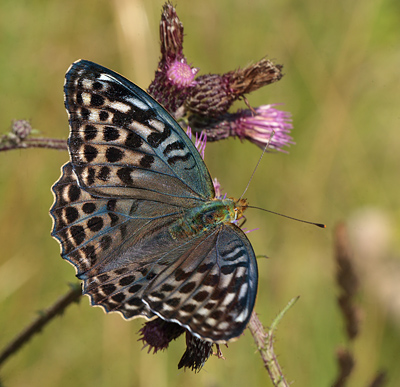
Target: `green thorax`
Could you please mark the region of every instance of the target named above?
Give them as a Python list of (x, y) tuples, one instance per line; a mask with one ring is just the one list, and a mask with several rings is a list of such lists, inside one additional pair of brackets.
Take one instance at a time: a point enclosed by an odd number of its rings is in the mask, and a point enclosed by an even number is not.
[(183, 214), (183, 217), (173, 224), (170, 228), (170, 234), (175, 239), (189, 237), (215, 228), (223, 224), (232, 222), (240, 217), (242, 209), (237, 207), (237, 202), (231, 198), (224, 199), (215, 199), (207, 202), (200, 206), (189, 209)]

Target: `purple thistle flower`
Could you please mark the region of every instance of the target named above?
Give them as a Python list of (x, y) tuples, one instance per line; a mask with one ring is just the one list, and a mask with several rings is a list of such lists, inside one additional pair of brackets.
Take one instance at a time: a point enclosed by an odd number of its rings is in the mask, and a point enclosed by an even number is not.
[(236, 120), (232, 122), (231, 127), (234, 136), (237, 136), (241, 139), (247, 139), (262, 148), (270, 141), (268, 148), (279, 151), (286, 152), (288, 151), (281, 149), (284, 147), (294, 143), (292, 138), (289, 133), (293, 127), (290, 113), (272, 108), (277, 104), (272, 104), (270, 105), (263, 105), (255, 109), (255, 114), (249, 110), (241, 110), (236, 115)]
[(139, 332), (142, 335), (139, 339), (145, 344), (143, 348), (149, 346), (148, 353), (152, 350), (155, 354), (157, 351), (166, 349), (171, 341), (179, 337), (179, 336), (186, 331), (183, 327), (175, 323), (168, 322), (161, 319), (157, 317), (156, 319), (146, 322)]
[(13, 120), (10, 132), (6, 134), (0, 136), (0, 149), (3, 150), (12, 149), (20, 145), (23, 146), (24, 142), (27, 138), (32, 132), (33, 130), (29, 121), (25, 120)]
[(209, 117), (217, 117), (226, 113), (234, 102), (245, 95), (263, 86), (277, 81), (282, 78), (281, 65), (277, 65), (264, 58), (254, 64), (250, 65), (243, 69), (238, 69), (221, 75), (217, 74), (209, 74), (200, 76), (196, 79), (197, 83), (191, 91), (190, 95), (186, 102), (186, 108), (192, 114)]
[[(213, 180), (213, 184), (215, 193), (215, 197), (217, 198), (221, 198), (222, 193), (221, 188), (221, 186), (217, 178), (214, 178)], [(226, 197), (226, 193), (225, 195), (224, 199)]]
[(191, 114), (197, 114), (203, 116), (214, 117), (226, 113), (232, 104), (238, 97), (229, 86), (229, 77), (217, 74), (208, 74), (206, 75), (202, 75), (196, 78), (197, 84), (193, 89), (190, 96), (186, 101), (185, 105)]
[(181, 109), (190, 92), (191, 88), (196, 84), (194, 77), (199, 69), (189, 67), (183, 53), (183, 26), (178, 17), (175, 8), (169, 3), (165, 3), (163, 9), (160, 25), (161, 57), (154, 79), (148, 88), (148, 92), (159, 102), (177, 119), (184, 115), (184, 109)]
[[(178, 338), (182, 333), (186, 332), (186, 349), (178, 365), (178, 369), (185, 367), (198, 372), (203, 366), (207, 360), (213, 353), (212, 346), (213, 348), (214, 343), (202, 340), (192, 335), (191, 333), (181, 326), (175, 323), (165, 321), (157, 317), (156, 319), (146, 322), (139, 332), (142, 336), (138, 339), (144, 342), (143, 348), (148, 347), (148, 354), (153, 350), (153, 354), (168, 348), (170, 342)], [(222, 353), (220, 350), (219, 345), (215, 344), (217, 348), (216, 356), (223, 359)]]
[[(171, 3), (166, 3), (163, 8), (160, 26), (161, 56), (154, 78), (148, 89), (149, 93), (159, 102), (177, 119), (187, 116), (185, 123), (188, 136), (192, 138), (192, 128), (196, 136), (195, 145), (203, 158), (207, 139), (214, 141), (232, 136), (247, 139), (262, 147), (268, 142), (274, 130), (274, 135), (270, 142), (269, 148), (282, 151), (282, 147), (294, 143), (289, 134), (292, 127), (289, 113), (281, 112), (270, 105), (260, 107), (254, 110), (242, 110), (230, 115), (228, 110), (236, 100), (243, 98), (247, 94), (263, 86), (279, 80), (282, 76), (282, 66), (263, 58), (259, 61), (242, 69), (234, 70), (222, 75), (216, 74), (203, 75), (196, 78), (198, 69), (189, 65), (183, 53), (183, 26)], [(186, 331), (186, 350), (179, 363), (178, 368), (186, 367), (196, 371), (200, 370), (208, 358), (213, 354), (212, 347), (216, 344), (218, 358), (223, 358), (218, 344), (200, 339), (178, 324), (165, 321), (158, 317), (146, 323), (140, 330), (141, 335), (140, 340), (155, 353), (168, 347), (170, 342)], [(217, 198), (221, 196), (220, 186), (215, 178), (214, 185)]]
[[(207, 136), (205, 132), (201, 132), (200, 134), (196, 133), (195, 134), (195, 142), (194, 144), (196, 148), (200, 154), (203, 160), (204, 160), (205, 150), (207, 142)], [(191, 139), (192, 139), (192, 135), (193, 133), (190, 126), (187, 126), (186, 131), (187, 136)]]
[(195, 86), (197, 81), (194, 80), (196, 73), (197, 75), (198, 69), (196, 68), (192, 68), (187, 64), (185, 60), (182, 59), (181, 61), (173, 61), (169, 66), (166, 72), (166, 75), (169, 81), (178, 88), (182, 89)]
[[(220, 120), (228, 111), (234, 101), (259, 88), (282, 79), (282, 65), (276, 65), (271, 61), (264, 58), (244, 68), (239, 68), (221, 75), (217, 74), (208, 74), (199, 76), (195, 79), (198, 69), (189, 65), (183, 53), (183, 25), (179, 19), (175, 9), (171, 3), (166, 3), (163, 7), (160, 25), (161, 57), (154, 78), (147, 91), (159, 102), (177, 119), (189, 114), (189, 121), (195, 121), (207, 122), (213, 119)], [(197, 126), (195, 131), (201, 131)], [(208, 129), (202, 126), (201, 130)]]
[(188, 368), (197, 372), (203, 367), (205, 363), (208, 359), (213, 353), (212, 347), (213, 343), (202, 340), (194, 336), (190, 332), (186, 331), (186, 350), (179, 363), (178, 364), (178, 369), (183, 367)]
[(282, 148), (294, 143), (290, 133), (292, 126), (290, 113), (273, 108), (274, 104), (261, 106), (253, 110), (248, 109), (240, 110), (236, 113), (232, 114), (226, 114), (218, 118), (207, 118), (196, 115), (190, 117), (189, 122), (194, 132), (206, 132), (208, 141), (217, 141), (227, 138), (231, 136), (249, 140), (263, 149), (270, 140), (269, 149), (275, 150), (288, 153)]
[(205, 132), (202, 132), (199, 136), (196, 132), (196, 136), (195, 145), (203, 159), (204, 159), (205, 151), (207, 140), (207, 136)]
[(12, 133), (16, 135), (19, 140), (22, 140), (29, 136), (29, 135), (32, 131), (32, 128), (28, 120), (14, 120), (12, 126)]

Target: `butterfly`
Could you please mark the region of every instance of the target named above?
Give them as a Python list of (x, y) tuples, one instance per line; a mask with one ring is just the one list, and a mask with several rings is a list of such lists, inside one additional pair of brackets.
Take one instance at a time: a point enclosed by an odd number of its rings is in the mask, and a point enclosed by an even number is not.
[(75, 267), (77, 277), (83, 281), (83, 293), (90, 297), (92, 305), (100, 306), (107, 312), (119, 312), (127, 319), (142, 317), (151, 319), (157, 316), (166, 321), (177, 323), (199, 338), (214, 343), (224, 343), (239, 336), (248, 324), (257, 293), (258, 272), (255, 254), (247, 237), (235, 223), (247, 205), (245, 199), (216, 198), (210, 174), (200, 154), (184, 131), (165, 109), (143, 90), (115, 72), (89, 61), (79, 60), (71, 65), (66, 75), (64, 88), (66, 109), (69, 117), (70, 131), (68, 142), (70, 161), (63, 166), (61, 176), (52, 188), (55, 199), (50, 213), (54, 221), (52, 235), (61, 244), (61, 256)]

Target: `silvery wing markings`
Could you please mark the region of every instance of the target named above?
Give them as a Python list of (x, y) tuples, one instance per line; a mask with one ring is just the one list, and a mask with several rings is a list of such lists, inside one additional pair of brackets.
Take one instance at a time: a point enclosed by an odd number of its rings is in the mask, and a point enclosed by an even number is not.
[(102, 306), (106, 312), (119, 312), (127, 319), (138, 317), (152, 318), (157, 315), (167, 321), (176, 322), (204, 340), (222, 343), (239, 336), (247, 325), (256, 297), (258, 273), (254, 252), (246, 236), (232, 221), (235, 217), (235, 203), (232, 199), (216, 200), (210, 175), (199, 153), (184, 132), (163, 107), (142, 90), (123, 77), (103, 67), (88, 61), (78, 61), (67, 71), (65, 85), (65, 101), (70, 123), (69, 149), (71, 161), (64, 165), (60, 179), (53, 186), (55, 200), (51, 212), (54, 222), (52, 235), (61, 243), (61, 256), (75, 266), (78, 278), (84, 281), (84, 293), (90, 296), (92, 304)]

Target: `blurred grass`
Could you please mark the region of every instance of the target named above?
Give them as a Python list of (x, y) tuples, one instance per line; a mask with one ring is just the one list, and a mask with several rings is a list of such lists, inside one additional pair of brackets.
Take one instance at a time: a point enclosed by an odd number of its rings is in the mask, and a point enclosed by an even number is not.
[[(253, 210), (248, 210), (246, 227), (261, 229), (249, 235), (257, 254), (265, 254), (272, 258), (259, 260), (260, 282), (256, 310), (266, 326), (291, 298), (300, 294), (300, 300), (282, 321), (276, 342), (277, 353), (286, 375), (297, 386), (329, 386), (336, 374), (334, 351), (338, 344), (346, 344), (341, 316), (336, 305), (332, 237), (333, 226), (364, 207), (378, 208), (393, 224), (390, 254), (398, 260), (400, 248), (399, 193), (400, 137), (399, 133), (400, 3), (393, 0), (359, 0), (328, 3), (314, 0), (296, 1), (203, 1), (199, 3), (178, 1), (177, 12), (185, 28), (185, 53), (189, 61), (204, 73), (221, 73), (267, 56), (284, 65), (285, 77), (278, 83), (249, 95), (251, 105), (284, 102), (283, 109), (293, 113), (295, 145), (288, 154), (267, 155), (259, 168), (247, 194), (251, 204), (307, 219), (325, 222), (329, 228), (324, 231)], [(39, 1), (35, 2), (3, 0), (0, 4), (0, 117), (2, 132), (7, 132), (12, 119), (27, 119), (46, 136), (64, 138), (68, 135), (67, 117), (63, 105), (62, 89), (65, 71), (72, 62), (80, 58), (92, 60), (121, 73), (143, 87), (148, 85), (155, 71), (159, 54), (158, 29), (162, 1)], [(176, 366), (184, 350), (184, 339), (178, 339), (167, 352), (149, 356), (137, 340), (142, 321), (125, 322), (117, 315), (104, 315), (100, 309), (89, 307), (87, 298), (78, 305), (71, 307), (9, 361), (0, 372), (0, 378), (5, 386), (184, 386), (259, 386), (270, 385), (249, 333), (223, 351), (227, 361), (210, 359), (200, 374), (178, 371)], [(60, 258), (58, 244), (50, 237), (51, 221), (47, 211), (53, 201), (49, 188), (58, 179), (60, 167), (68, 158), (65, 152), (29, 149), (0, 154), (0, 304), (0, 347), (4, 345), (42, 310), (68, 290), (67, 283), (74, 280), (74, 269)], [(363, 284), (359, 299), (363, 312), (361, 335), (353, 347), (357, 362), (350, 386), (366, 386), (380, 367), (388, 371), (388, 387), (400, 384), (399, 356), (400, 342), (399, 323), (375, 295), (375, 287)], [(218, 177), (229, 195), (239, 197), (261, 153), (251, 144), (231, 140), (207, 146), (206, 161), (212, 175)]]

